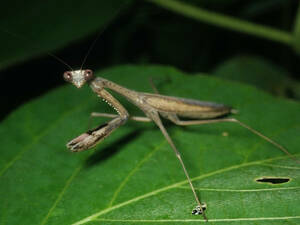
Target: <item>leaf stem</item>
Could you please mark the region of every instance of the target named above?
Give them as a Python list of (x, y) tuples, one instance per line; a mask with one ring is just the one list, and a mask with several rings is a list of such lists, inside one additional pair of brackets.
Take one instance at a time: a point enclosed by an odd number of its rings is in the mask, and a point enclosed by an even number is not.
[(293, 37), (292, 33), (284, 31), (267, 26), (257, 24), (239, 19), (232, 17), (213, 12), (200, 8), (175, 0), (147, 0), (169, 10), (200, 21), (204, 22), (221, 27), (244, 33), (267, 39), (289, 45), (293, 45)]
[(297, 16), (296, 17), (293, 31), (294, 35), (294, 46), (297, 52), (299, 53), (300, 51), (300, 42), (299, 44), (300, 38), (300, 3), (299, 3), (297, 12)]

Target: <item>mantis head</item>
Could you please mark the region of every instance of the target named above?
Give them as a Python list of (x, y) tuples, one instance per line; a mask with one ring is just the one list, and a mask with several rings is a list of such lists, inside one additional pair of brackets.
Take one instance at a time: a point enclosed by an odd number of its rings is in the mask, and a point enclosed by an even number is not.
[(90, 81), (94, 79), (94, 75), (92, 70), (88, 70), (89, 69), (85, 70), (80, 70), (68, 71), (64, 72), (63, 76), (66, 81), (71, 83), (77, 87), (78, 88), (82, 87), (85, 83)]

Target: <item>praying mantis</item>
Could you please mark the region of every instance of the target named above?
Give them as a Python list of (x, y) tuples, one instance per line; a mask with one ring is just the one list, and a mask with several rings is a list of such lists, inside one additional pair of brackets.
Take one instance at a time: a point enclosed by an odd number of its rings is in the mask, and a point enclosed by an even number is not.
[[(66, 146), (73, 152), (80, 152), (89, 149), (93, 147), (111, 134), (115, 130), (126, 123), (128, 119), (140, 122), (149, 122), (153, 121), (158, 127), (174, 152), (180, 163), (194, 196), (197, 206), (193, 209), (192, 214), (197, 215), (202, 214), (205, 220), (207, 220), (204, 213), (206, 205), (200, 202), (190, 177), (179, 152), (168, 133), (161, 120), (161, 116), (179, 126), (197, 125), (224, 122), (231, 122), (236, 123), (247, 129), (253, 133), (264, 139), (284, 152), (291, 157), (293, 157), (285, 148), (261, 133), (238, 120), (234, 118), (223, 118), (230, 114), (236, 113), (236, 110), (223, 104), (169, 96), (160, 95), (153, 85), (154, 93), (147, 93), (134, 91), (126, 88), (113, 82), (103, 78), (94, 76), (93, 71), (88, 69), (77, 70), (67, 71), (63, 74), (64, 79), (79, 88), (87, 83), (95, 93), (113, 108), (117, 114), (99, 113), (91, 113), (91, 116), (104, 117), (112, 118), (112, 120), (82, 134), (68, 142)], [(106, 89), (109, 89), (125, 97), (130, 102), (142, 110), (146, 117), (130, 116), (126, 109), (121, 105), (119, 101), (112, 96)], [(191, 120), (181, 120), (180, 117), (193, 119)]]

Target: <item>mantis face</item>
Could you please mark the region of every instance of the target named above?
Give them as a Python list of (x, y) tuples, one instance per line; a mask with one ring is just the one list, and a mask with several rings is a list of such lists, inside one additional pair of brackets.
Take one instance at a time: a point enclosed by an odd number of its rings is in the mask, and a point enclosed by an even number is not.
[(94, 79), (93, 71), (88, 69), (86, 70), (80, 70), (68, 71), (64, 72), (63, 76), (66, 81), (71, 83), (77, 87), (78, 88), (82, 87), (85, 83), (90, 81)]

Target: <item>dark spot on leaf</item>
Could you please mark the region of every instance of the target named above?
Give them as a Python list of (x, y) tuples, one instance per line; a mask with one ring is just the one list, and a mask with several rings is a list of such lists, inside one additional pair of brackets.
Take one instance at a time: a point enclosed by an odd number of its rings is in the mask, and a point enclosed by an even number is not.
[(290, 181), (290, 178), (274, 177), (264, 177), (256, 179), (257, 182), (264, 183), (279, 184), (285, 183)]

